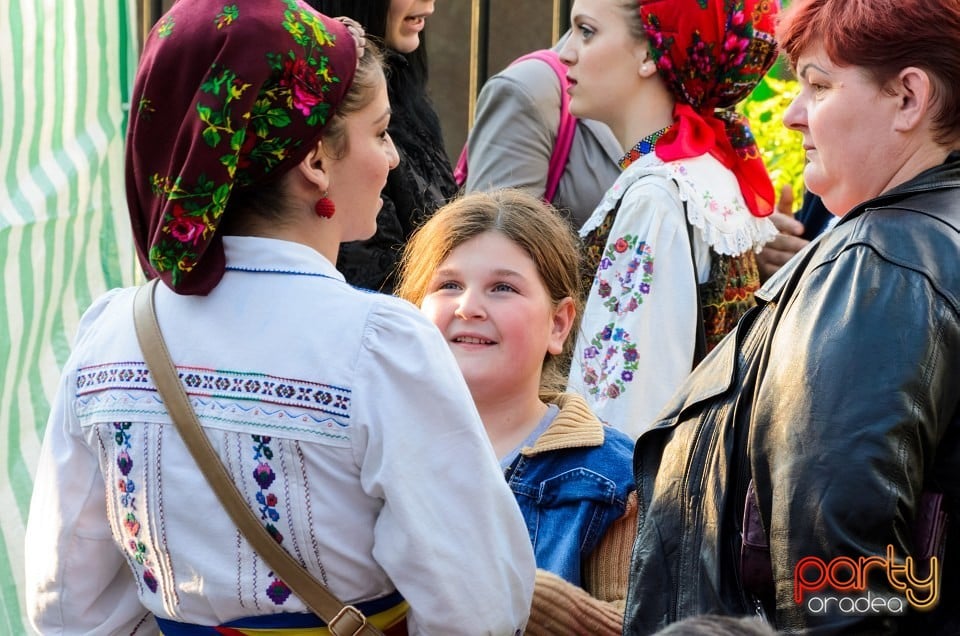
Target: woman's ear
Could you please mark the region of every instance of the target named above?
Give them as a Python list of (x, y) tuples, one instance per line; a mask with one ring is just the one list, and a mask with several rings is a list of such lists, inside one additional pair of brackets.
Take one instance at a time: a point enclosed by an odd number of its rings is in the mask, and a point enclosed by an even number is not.
[(638, 72), (641, 78), (649, 78), (657, 74), (657, 67), (649, 48), (648, 44), (645, 42), (639, 45), (642, 47)]
[(571, 330), (576, 316), (576, 308), (573, 298), (566, 297), (559, 302), (554, 310), (552, 321), (552, 326), (547, 351), (554, 356), (563, 353), (564, 345)]
[(312, 148), (297, 166), (298, 171), (307, 181), (315, 186), (321, 194), (328, 191), (329, 187), (329, 178), (328, 165), (331, 160), (326, 154), (322, 147), (322, 141), (318, 141), (313, 149)]
[(917, 67), (908, 67), (901, 70), (897, 77), (893, 81), (892, 88), (899, 101), (895, 124), (895, 129), (899, 132), (907, 132), (913, 130), (927, 119), (932, 107), (933, 89), (929, 73)]

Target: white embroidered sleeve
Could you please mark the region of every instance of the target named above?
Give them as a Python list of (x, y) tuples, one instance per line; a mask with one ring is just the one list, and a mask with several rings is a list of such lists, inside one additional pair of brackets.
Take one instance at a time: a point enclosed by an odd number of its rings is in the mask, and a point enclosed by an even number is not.
[[(116, 547), (106, 515), (105, 489), (97, 458), (82, 438), (79, 423), (71, 408), (76, 389), (76, 373), (70, 371), (74, 360), (68, 360), (48, 421), (35, 479), (25, 539), (26, 611), (31, 624), (40, 634), (152, 634), (159, 633), (155, 621), (139, 602), (133, 576), (122, 554)], [(113, 296), (113, 291), (97, 301), (83, 317), (76, 346), (82, 346), (83, 335)]]
[(636, 439), (654, 420), (658, 412), (690, 371), (695, 347), (696, 321), (696, 282), (682, 203), (672, 182), (658, 177), (649, 177), (636, 182), (626, 192), (612, 227), (590, 290), (572, 361), (570, 388), (584, 395), (599, 418)]

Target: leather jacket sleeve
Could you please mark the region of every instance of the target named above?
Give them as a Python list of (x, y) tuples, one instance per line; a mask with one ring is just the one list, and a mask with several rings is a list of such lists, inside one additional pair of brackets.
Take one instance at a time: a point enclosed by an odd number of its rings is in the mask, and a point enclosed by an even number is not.
[[(795, 587), (795, 568), (808, 556), (827, 563), (836, 558), (886, 557), (890, 545), (900, 565), (913, 548), (911, 532), (920, 494), (934, 469), (934, 455), (957, 409), (957, 388), (948, 384), (960, 376), (960, 330), (954, 306), (922, 270), (866, 244), (853, 244), (811, 271), (807, 280), (780, 310), (782, 318), (772, 337), (769, 358), (755, 402), (751, 448), (752, 470), (771, 545), (776, 593), (777, 628), (808, 633), (894, 633), (897, 629), (896, 619), (888, 614), (849, 615), (835, 610), (820, 614), (808, 605), (811, 596), (871, 595), (888, 597), (905, 593), (894, 589), (884, 568), (875, 567), (862, 590), (835, 591), (829, 584), (819, 591)], [(933, 592), (914, 587), (916, 597), (922, 602)], [(815, 561), (804, 577), (813, 581), (818, 573)], [(850, 579), (843, 569), (837, 578)]]

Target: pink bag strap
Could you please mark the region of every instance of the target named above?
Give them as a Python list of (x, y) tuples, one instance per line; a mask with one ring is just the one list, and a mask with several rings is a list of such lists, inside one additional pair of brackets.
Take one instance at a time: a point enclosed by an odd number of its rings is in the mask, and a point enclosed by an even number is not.
[[(567, 163), (575, 134), (577, 119), (569, 113), (569, 83), (566, 76), (566, 68), (560, 60), (557, 52), (551, 49), (540, 49), (517, 58), (511, 65), (529, 59), (536, 59), (548, 64), (557, 76), (560, 86), (560, 118), (557, 135), (549, 161), (544, 200), (551, 202), (554, 198)], [(454, 172), (455, 181), (461, 186), (466, 182), (467, 172), (467, 144), (465, 144), (458, 159)]]
[(553, 201), (568, 160), (576, 128), (576, 118), (569, 113), (569, 103), (570, 97), (568, 91), (569, 86), (566, 67), (560, 60), (557, 52), (551, 49), (541, 49), (522, 56), (515, 60), (514, 64), (527, 59), (536, 59), (547, 63), (558, 77), (560, 88), (560, 118), (557, 135), (549, 163), (544, 200)]
[(462, 188), (466, 182), (467, 178), (467, 157), (468, 143), (465, 142), (463, 146), (453, 171), (453, 175), (457, 186)]

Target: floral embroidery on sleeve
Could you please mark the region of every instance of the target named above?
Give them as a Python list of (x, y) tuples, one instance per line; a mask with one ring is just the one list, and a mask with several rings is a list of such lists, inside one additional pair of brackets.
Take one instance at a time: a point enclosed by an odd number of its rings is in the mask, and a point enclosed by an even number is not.
[[(636, 236), (627, 234), (609, 243), (596, 273), (596, 293), (603, 300), (603, 305), (617, 319), (636, 310), (643, 303), (651, 288), (654, 260), (651, 247)], [(600, 332), (594, 334), (588, 347), (582, 352), (583, 380), (589, 395), (614, 399), (625, 391), (639, 365), (637, 346), (631, 339), (630, 333), (614, 321), (606, 324)]]
[(584, 381), (590, 396), (605, 396), (612, 399), (619, 397), (626, 389), (626, 384), (632, 381), (634, 372), (638, 369), (638, 354), (636, 344), (630, 341), (629, 333), (621, 328), (616, 328), (612, 322), (605, 326), (603, 330), (592, 338), (591, 345), (583, 351)]
[[(609, 244), (603, 257), (600, 262), (596, 275), (599, 296), (603, 301), (604, 306), (619, 317), (636, 310), (650, 291), (653, 274), (653, 259), (650, 246), (646, 242), (638, 241), (638, 237), (628, 234)], [(629, 259), (624, 268), (614, 268), (619, 259), (621, 265), (624, 258)]]

